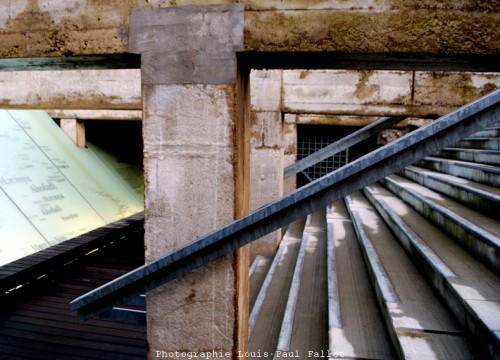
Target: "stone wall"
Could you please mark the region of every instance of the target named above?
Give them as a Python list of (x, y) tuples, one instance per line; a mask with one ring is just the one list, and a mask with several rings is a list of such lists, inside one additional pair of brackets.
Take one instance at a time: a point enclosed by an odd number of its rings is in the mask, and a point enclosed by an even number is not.
[(299, 114), (360, 115), (366, 116), (397, 115), (428, 117), (436, 117), (444, 115), (452, 110), (492, 91), (500, 86), (500, 76), (496, 73), (434, 72), (412, 71), (364, 71), (342, 70), (306, 70), (300, 71), (286, 70), (283, 76), (283, 102), (282, 111)]
[(104, 1), (83, 0), (70, 4), (64, 0), (5, 0), (1, 2), (0, 21), (0, 58), (15, 57), (66, 56), (81, 54), (107, 54), (128, 52), (131, 9), (166, 7), (177, 5), (196, 5), (240, 3), (245, 5), (245, 30), (244, 49), (259, 51), (315, 51), (450, 54), (500, 54), (500, 35), (497, 30), (500, 24), (500, 3), (494, 0), (428, 1), (406, 0), (298, 0), (287, 1), (275, 0), (247, 0), (239, 1), (217, 0), (113, 0)]
[[(283, 171), (284, 167), (283, 152), (282, 120), (281, 116), (282, 104), (282, 70), (257, 70), (250, 73), (250, 102), (251, 112), (249, 124), (250, 132), (250, 209), (254, 210), (270, 202), (279, 199), (283, 194)], [(260, 255), (273, 256), (281, 239), (281, 231), (276, 231), (251, 244), (251, 256)]]

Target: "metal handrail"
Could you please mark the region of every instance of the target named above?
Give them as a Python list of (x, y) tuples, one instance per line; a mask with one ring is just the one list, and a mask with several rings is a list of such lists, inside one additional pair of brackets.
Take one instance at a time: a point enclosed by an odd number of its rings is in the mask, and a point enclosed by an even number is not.
[(331, 144), (286, 167), (284, 171), (284, 178), (287, 178), (296, 174), (314, 165), (319, 162), (328, 158), (357, 144), (366, 139), (370, 138), (371, 136), (380, 132), (399, 122), (405, 118), (404, 116), (395, 116), (391, 117), (383, 117), (374, 122)]
[(275, 230), (330, 204), (419, 160), (436, 152), (481, 129), (500, 121), (500, 90), (497, 90), (418, 129), (370, 153), (247, 215), (191, 243), (104, 285), (74, 300), (70, 305), (71, 309), (78, 311), (79, 321), (84, 321), (117, 305), (138, 294), (144, 293), (227, 254)]

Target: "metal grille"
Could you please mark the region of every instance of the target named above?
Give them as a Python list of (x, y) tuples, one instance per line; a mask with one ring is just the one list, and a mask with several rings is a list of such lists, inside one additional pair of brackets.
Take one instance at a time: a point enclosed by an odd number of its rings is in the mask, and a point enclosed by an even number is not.
[[(359, 129), (359, 127), (336, 126), (316, 125), (298, 125), (298, 140), (297, 159), (299, 160), (337, 141)], [(372, 142), (362, 142), (359, 146), (355, 146), (344, 151), (338, 153), (332, 157), (328, 158), (305, 170), (297, 177), (297, 184), (299, 187), (304, 185), (311, 181), (319, 178), (336, 169), (341, 167), (365, 154), (373, 149), (377, 145)]]
[[(309, 179), (314, 180), (325, 175), (330, 172), (348, 163), (348, 149), (320, 162), (304, 171), (305, 174)], [(336, 137), (328, 134), (319, 134), (317, 135), (310, 135), (302, 139), (301, 140), (298, 147), (298, 160), (306, 157), (340, 139)]]

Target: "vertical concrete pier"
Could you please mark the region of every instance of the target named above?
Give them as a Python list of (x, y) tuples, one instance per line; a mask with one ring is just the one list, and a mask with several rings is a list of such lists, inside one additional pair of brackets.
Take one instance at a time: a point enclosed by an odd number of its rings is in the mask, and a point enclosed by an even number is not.
[[(284, 167), (282, 137), (281, 100), (282, 70), (256, 70), (251, 72), (250, 81), (251, 104), (250, 127), (250, 206), (252, 210), (256, 209), (272, 201), (276, 200), (283, 195), (283, 171)], [(281, 231), (279, 230), (258, 240), (251, 244), (251, 259), (257, 255), (274, 256), (281, 239)]]
[[(136, 9), (132, 11), (130, 35), (130, 52), (141, 54), (141, 71), (144, 120), (143, 129), (144, 144), (145, 190), (145, 233), (146, 261), (154, 260), (233, 220), (241, 209), (238, 205), (241, 190), (237, 181), (240, 168), (238, 137), (237, 80), (236, 52), (243, 49), (243, 5), (216, 5), (161, 8), (155, 9)], [(226, 257), (147, 294), (147, 312), (149, 359), (167, 353), (170, 359), (185, 358), (182, 353), (217, 352), (219, 358), (236, 358), (239, 350), (244, 351), (247, 335), (243, 330), (246, 326), (243, 302), (247, 296), (239, 279), (246, 276), (244, 255), (241, 251)]]

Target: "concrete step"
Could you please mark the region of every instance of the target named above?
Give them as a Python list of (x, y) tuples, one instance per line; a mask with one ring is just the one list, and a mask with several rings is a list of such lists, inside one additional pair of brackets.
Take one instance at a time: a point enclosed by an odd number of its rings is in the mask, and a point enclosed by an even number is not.
[(464, 337), (458, 324), (432, 290), (411, 261), (377, 212), (364, 196), (359, 192), (345, 198), (368, 268), (371, 275), (371, 280), (375, 290), (390, 336), (399, 358), (404, 359), (472, 359), (477, 358), (470, 344)]
[(493, 137), (470, 137), (462, 140), (456, 143), (453, 147), (460, 148), (480, 149), (485, 150), (500, 150), (500, 139)]
[(483, 164), (487, 165), (500, 166), (500, 151), (490, 150), (467, 149), (453, 148), (447, 148), (440, 151), (435, 155), (438, 157), (469, 162), (474, 162)]
[(293, 273), (293, 278), (288, 297), (278, 342), (275, 353), (275, 359), (286, 357), (290, 354), (306, 359), (311, 354), (325, 353), (328, 349), (327, 316), (327, 276), (326, 253), (326, 224), (325, 211), (321, 210), (309, 215), (304, 230), (299, 252)]
[(250, 278), (250, 282), (249, 289), (250, 287), (249, 302), (249, 308), (252, 309), (258, 296), (260, 290), (266, 278), (266, 276), (272, 263), (272, 258), (265, 256), (258, 255), (255, 258), (250, 267), (249, 274)]
[(249, 351), (256, 354), (260, 354), (265, 353), (269, 354), (273, 353), (276, 349), (277, 344), (287, 300), (287, 295), (290, 289), (293, 273), (302, 238), (305, 221), (305, 218), (291, 224), (288, 228), (280, 244), (270, 267), (252, 307), (249, 318)]
[(380, 182), (398, 197), (406, 202), (431, 222), (442, 228), (465, 248), (490, 267), (496, 272), (500, 274), (500, 222), (472, 209), (398, 175), (391, 175)]
[(364, 189), (365, 194), (378, 211), (416, 265), (448, 307), (467, 334), (471, 342), (480, 353), (480, 358), (500, 359), (500, 278), (473, 257), (437, 227), (429, 222), (419, 214), (409, 205), (396, 197), (389, 191), (377, 183)]
[(451, 198), (486, 214), (500, 214), (500, 189), (492, 186), (483, 184), (434, 171), (414, 166), (409, 166), (399, 173), (409, 179), (419, 184)]
[(497, 187), (500, 187), (500, 167), (489, 165), (480, 164), (463, 161), (453, 160), (435, 157), (426, 157), (426, 158), (416, 163), (415, 165), (421, 167), (437, 171), (462, 178)]
[(343, 199), (328, 207), (327, 212), (327, 250), (328, 258), (327, 262), (328, 274), (328, 318), (329, 350), (330, 358), (371, 359), (395, 359), (395, 354), (373, 291), (370, 282), (368, 271), (358, 244), (355, 231)]
[(472, 137), (500, 137), (500, 127), (490, 127), (486, 129), (481, 131), (476, 132)]

